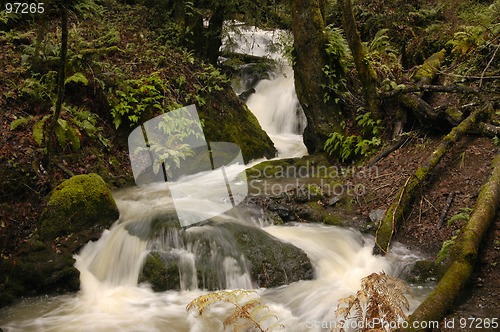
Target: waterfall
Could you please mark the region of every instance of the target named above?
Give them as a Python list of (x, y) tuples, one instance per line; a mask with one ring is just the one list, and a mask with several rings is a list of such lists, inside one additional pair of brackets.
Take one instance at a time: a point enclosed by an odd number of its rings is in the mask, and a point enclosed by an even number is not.
[[(287, 32), (279, 30), (270, 31), (246, 26), (238, 26), (239, 33), (232, 33), (229, 38), (232, 42), (235, 52), (274, 59), (279, 65), (269, 74), (269, 79), (263, 79), (257, 82), (255, 75), (251, 75), (253, 66), (247, 65), (243, 67), (239, 83), (234, 87), (237, 94), (241, 94), (251, 89), (255, 90), (246, 101), (247, 106), (257, 118), (261, 126), (268, 134), (278, 151), (278, 157), (282, 158), (299, 157), (306, 155), (307, 150), (303, 142), (302, 134), (307, 123), (304, 113), (298, 101), (295, 91), (294, 78), (292, 69), (278, 52), (272, 50), (272, 42)], [(226, 39), (226, 44), (230, 43)]]

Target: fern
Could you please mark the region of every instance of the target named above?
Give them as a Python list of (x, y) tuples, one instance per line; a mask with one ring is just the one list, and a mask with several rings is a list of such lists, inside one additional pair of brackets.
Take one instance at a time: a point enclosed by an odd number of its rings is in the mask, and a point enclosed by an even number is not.
[(10, 129), (12, 131), (18, 128), (18, 127), (22, 127), (29, 123), (33, 118), (33, 116), (30, 116), (26, 117), (22, 117), (15, 120), (11, 122)]
[(166, 86), (162, 79), (157, 74), (153, 74), (148, 77), (143, 77), (137, 80), (128, 80), (126, 89), (123, 91), (119, 90), (115, 92), (118, 101), (114, 106), (111, 111), (114, 123), (116, 128), (120, 127), (124, 121), (128, 121), (131, 127), (137, 124), (146, 113), (152, 113), (155, 111), (163, 113), (163, 105), (164, 93)]
[(337, 132), (332, 133), (326, 141), (324, 145), (324, 149), (328, 154), (336, 156), (343, 162), (357, 156), (368, 156), (376, 147), (380, 146), (381, 142), (379, 136), (381, 129), (381, 120), (373, 120), (370, 113), (366, 113), (356, 117), (357, 123), (361, 130), (361, 135), (352, 135), (348, 136)]
[[(408, 285), (402, 280), (392, 277), (382, 272), (380, 273), (373, 273), (361, 280), (361, 289), (354, 295), (340, 299), (335, 314), (339, 320), (336, 331), (345, 331), (343, 327), (348, 319), (353, 318), (356, 320), (357, 331), (385, 331), (385, 323), (396, 322), (400, 320), (408, 320), (404, 310), (409, 310), (409, 303), (404, 293), (410, 294)], [(374, 323), (367, 326), (366, 322)]]
[(200, 317), (211, 305), (218, 303), (230, 303), (235, 309), (224, 319), (223, 324), (224, 328), (232, 326), (234, 331), (239, 331), (240, 328), (247, 330), (254, 329), (261, 332), (269, 331), (274, 328), (278, 325), (272, 325), (265, 329), (262, 325), (264, 321), (270, 318), (278, 319), (274, 314), (270, 313), (266, 314), (262, 314), (262, 310), (269, 312), (269, 308), (261, 303), (259, 299), (252, 299), (240, 304), (246, 296), (256, 293), (255, 291), (243, 290), (236, 290), (228, 291), (227, 290), (214, 292), (200, 296), (189, 303), (186, 307), (187, 312), (195, 310)]
[[(64, 150), (69, 147), (72, 151), (77, 151), (80, 149), (81, 145), (80, 137), (77, 129), (70, 125), (66, 120), (62, 119), (58, 119), (54, 131), (57, 141), (60, 147)], [(36, 122), (33, 127), (33, 138), (39, 146), (43, 146), (46, 138), (45, 136), (46, 126), (49, 123), (48, 120), (51, 119), (52, 115), (45, 115), (41, 120)]]
[(38, 145), (42, 147), (44, 140), (44, 129), (46, 121), (50, 118), (50, 115), (48, 115), (43, 117), (40, 121), (36, 122), (33, 127), (33, 138)]
[(485, 28), (481, 26), (466, 26), (463, 31), (460, 31), (454, 34), (454, 38), (447, 43), (453, 47), (452, 52), (460, 56), (464, 56), (475, 50), (476, 48), (484, 43), (484, 37)]
[(440, 250), (437, 255), (436, 262), (439, 263), (443, 262), (444, 260), (450, 256), (453, 247), (457, 238), (457, 235), (453, 235), (449, 240), (444, 241)]

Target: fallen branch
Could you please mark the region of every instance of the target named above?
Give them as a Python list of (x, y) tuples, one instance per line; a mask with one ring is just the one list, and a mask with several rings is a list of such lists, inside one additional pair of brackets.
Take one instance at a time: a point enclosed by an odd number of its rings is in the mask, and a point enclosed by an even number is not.
[[(490, 178), (487, 183), (483, 185), (475, 206), (474, 211), (469, 221), (462, 231), (460, 236), (454, 248), (455, 257), (450, 266), (433, 291), (427, 298), (413, 313), (409, 318), (409, 326), (412, 326), (413, 322), (433, 321), (437, 321), (441, 320), (459, 296), (461, 291), (466, 285), (473, 271), (478, 253), (478, 249), (482, 239), (495, 217), (497, 209), (500, 204), (500, 154), (497, 154), (492, 163), (493, 170)], [(418, 331), (415, 329), (407, 329), (410, 331)]]
[(422, 92), (458, 93), (463, 94), (476, 94), (480, 92), (475, 89), (466, 86), (458, 85), (451, 85), (447, 86), (441, 85), (421, 85), (409, 86), (405, 85), (404, 87), (397, 89), (381, 94), (381, 98), (392, 98), (404, 94)]
[(440, 219), (437, 226), (440, 228), (443, 226), (445, 220), (453, 201), (454, 197), (455, 196), (457, 192), (453, 191), (454, 192), (450, 192), (444, 209), (443, 210), (441, 214)]
[(399, 140), (390, 147), (381, 153), (371, 161), (368, 163), (367, 167), (371, 167), (375, 165), (377, 162), (386, 157), (391, 153), (395, 151), (405, 144), (407, 141), (411, 139), (410, 137), (406, 136), (402, 136)]
[(486, 101), (484, 107), (477, 109), (457, 126), (453, 128), (449, 134), (444, 137), (436, 150), (432, 153), (423, 166), (416, 170), (414, 174), (410, 176), (408, 183), (400, 191), (398, 198), (398, 202), (394, 202), (389, 208), (377, 231), (376, 242), (373, 250), (375, 254), (383, 254), (387, 253), (394, 233), (410, 208), (418, 189), (422, 187), (442, 158), (460, 138), (463, 134), (468, 132), (473, 126), (479, 122), (481, 116), (487, 112), (493, 112), (493, 105)]
[(494, 136), (500, 137), (500, 128), (499, 126), (495, 126), (491, 124), (483, 122), (480, 122), (478, 126), (474, 132), (476, 132), (487, 137), (493, 138)]

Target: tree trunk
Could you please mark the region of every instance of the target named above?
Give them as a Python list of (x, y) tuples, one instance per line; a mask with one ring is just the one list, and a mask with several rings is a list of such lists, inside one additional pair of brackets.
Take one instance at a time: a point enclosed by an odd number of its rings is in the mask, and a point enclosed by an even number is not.
[(374, 119), (380, 119), (379, 108), (379, 101), (377, 89), (377, 74), (367, 57), (365, 49), (356, 26), (356, 23), (351, 4), (351, 0), (339, 0), (340, 8), (341, 6), (344, 28), (348, 44), (353, 56), (357, 72), (357, 76), (361, 83), (363, 92), (366, 110), (371, 113)]
[(219, 55), (219, 51), (222, 44), (222, 32), (224, 20), (224, 7), (217, 7), (214, 11), (212, 16), (209, 21), (209, 25), (206, 32), (207, 42), (207, 59), (211, 64), (216, 65), (218, 60)]
[(54, 134), (57, 123), (61, 113), (65, 90), (65, 69), (67, 60), (68, 40), (68, 13), (67, 8), (61, 5), (61, 12), (62, 16), (61, 21), (61, 46), (58, 77), (57, 90), (57, 98), (53, 115), (47, 132), (47, 167), (50, 167), (51, 158), (55, 149), (55, 143)]
[[(327, 56), (326, 50), (327, 36), (324, 32), (325, 28), (324, 13), (324, 0), (292, 0), (292, 28), (294, 39), (295, 60), (293, 65), (294, 71), (295, 87), (299, 101), (307, 118), (307, 126), (304, 131), (304, 141), (309, 153), (321, 152), (325, 142), (332, 132), (343, 132), (340, 125), (343, 118), (340, 106), (334, 103), (334, 98), (330, 98), (330, 101), (325, 103), (324, 98), (326, 90), (323, 88), (329, 84), (323, 70), (327, 64), (331, 63)], [(335, 68), (340, 67), (339, 63)]]
[(418, 189), (423, 185), (432, 173), (434, 169), (439, 163), (444, 155), (450, 150), (453, 145), (462, 135), (470, 130), (474, 125), (478, 123), (481, 115), (487, 111), (492, 111), (492, 106), (489, 102), (481, 108), (479, 108), (457, 126), (453, 128), (449, 134), (444, 137), (441, 143), (438, 147), (431, 155), (423, 166), (416, 170), (414, 174), (409, 177), (406, 183), (400, 191), (395, 202), (391, 205), (379, 226), (376, 233), (376, 243), (374, 249), (374, 253), (379, 254), (383, 254), (387, 253), (394, 233), (398, 226), (402, 221), (405, 214), (409, 209)]
[(492, 163), (493, 171), (489, 181), (483, 185), (475, 206), (474, 211), (469, 221), (462, 231), (455, 245), (454, 249), (455, 257), (447, 271), (431, 294), (427, 298), (413, 313), (409, 318), (409, 326), (412, 326), (412, 322), (433, 321), (437, 321), (441, 320), (456, 300), (472, 274), (477, 257), (479, 246), (483, 237), (495, 216), (500, 203), (500, 154), (497, 154)]

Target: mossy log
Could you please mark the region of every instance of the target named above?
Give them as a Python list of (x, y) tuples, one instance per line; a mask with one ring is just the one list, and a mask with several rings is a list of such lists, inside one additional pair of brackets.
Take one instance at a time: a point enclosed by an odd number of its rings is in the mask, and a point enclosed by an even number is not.
[(478, 123), (481, 116), (487, 111), (492, 111), (492, 106), (489, 102), (483, 107), (477, 109), (457, 126), (453, 128), (449, 134), (445, 136), (438, 147), (427, 160), (423, 166), (419, 168), (410, 176), (405, 184), (398, 194), (395, 201), (389, 208), (384, 219), (381, 222), (376, 234), (376, 243), (374, 249), (374, 253), (379, 254), (384, 254), (388, 252), (393, 235), (409, 209), (414, 198), (418, 190), (426, 181), (432, 173), (434, 169), (439, 163), (444, 155), (449, 151), (455, 142), (465, 133), (469, 131)]
[[(491, 176), (487, 183), (483, 185), (481, 190), (472, 215), (469, 221), (465, 226), (454, 248), (455, 257), (450, 266), (433, 291), (427, 298), (413, 313), (409, 318), (409, 326), (412, 326), (412, 322), (433, 321), (441, 320), (456, 300), (472, 274), (478, 253), (478, 249), (482, 239), (489, 227), (496, 214), (500, 201), (500, 154), (497, 154), (492, 163), (493, 171)], [(414, 328), (409, 331), (416, 331)]]

